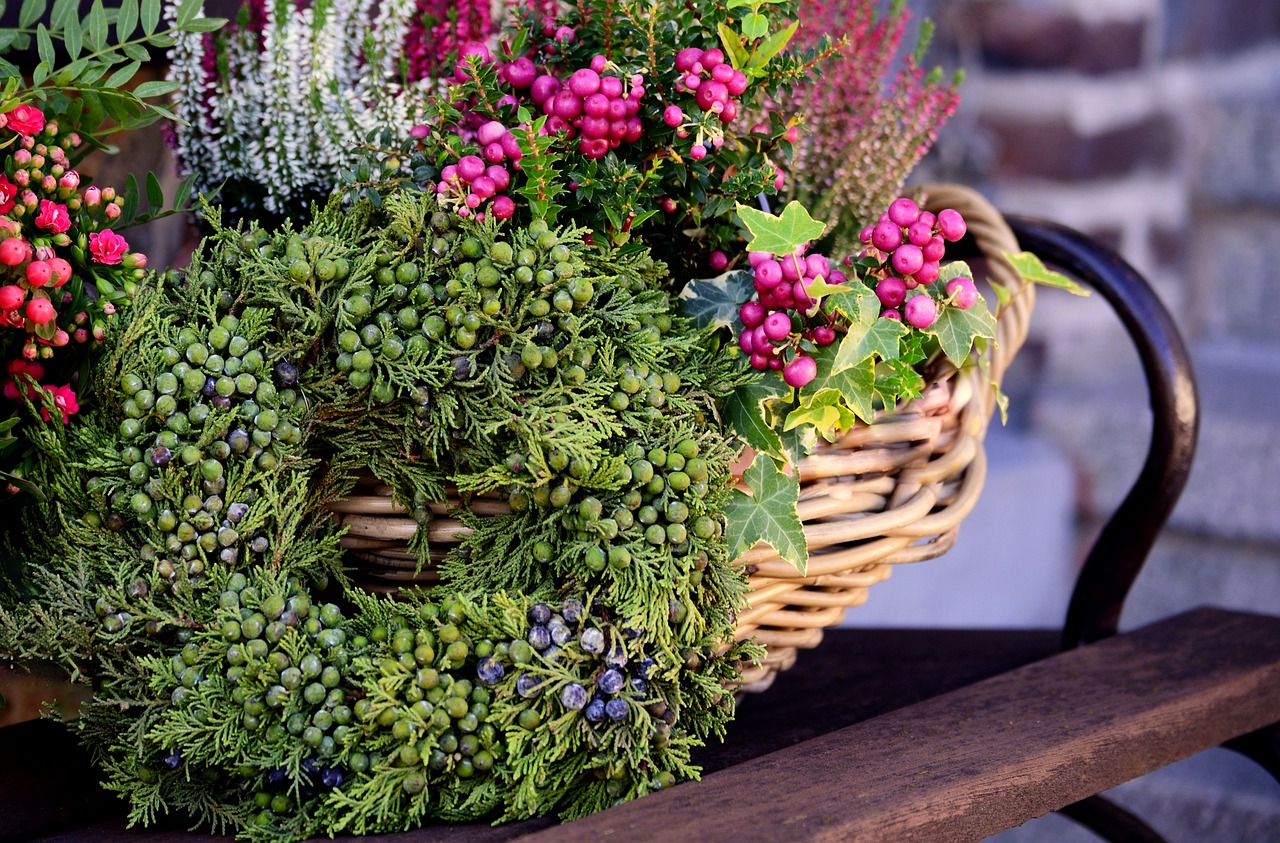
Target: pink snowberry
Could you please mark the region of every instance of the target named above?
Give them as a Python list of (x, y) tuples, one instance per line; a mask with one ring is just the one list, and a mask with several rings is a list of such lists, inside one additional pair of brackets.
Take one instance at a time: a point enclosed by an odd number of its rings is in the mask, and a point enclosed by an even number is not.
[(725, 253), (720, 250), (714, 250), (709, 256), (708, 261), (711, 268), (716, 271), (720, 271), (726, 268), (728, 264), (728, 259)]
[(792, 325), (790, 317), (785, 313), (778, 310), (765, 317), (763, 325), (764, 332), (768, 339), (775, 341), (785, 340), (791, 332)]
[(906, 290), (905, 282), (900, 278), (893, 276), (889, 276), (880, 281), (877, 285), (875, 291), (881, 303), (886, 307), (897, 307), (905, 300)]
[(905, 228), (915, 222), (920, 217), (920, 210), (914, 201), (905, 197), (901, 197), (890, 204), (888, 211), (889, 219), (896, 224)]
[(937, 214), (937, 222), (939, 230), (945, 240), (954, 242), (962, 238), (966, 232), (968, 226), (960, 213), (953, 209), (944, 209)]
[(918, 246), (910, 243), (904, 243), (893, 252), (892, 264), (895, 271), (904, 276), (913, 275), (920, 269), (924, 262), (922, 251)]
[(757, 327), (763, 323), (765, 316), (765, 310), (762, 304), (757, 301), (753, 300), (744, 303), (740, 309), (740, 319), (744, 327), (749, 329)]
[(919, 329), (925, 329), (929, 327), (936, 321), (938, 313), (936, 301), (929, 295), (919, 294), (907, 300), (903, 308), (905, 321), (909, 324)]
[(892, 252), (902, 244), (902, 228), (891, 221), (886, 219), (877, 223), (871, 231), (870, 240), (871, 245), (883, 252), (888, 253)]
[(947, 293), (955, 307), (963, 310), (968, 309), (974, 305), (978, 298), (978, 292), (972, 279), (965, 276), (959, 276), (948, 281), (945, 287)]
[(793, 388), (801, 388), (813, 381), (817, 373), (817, 364), (814, 358), (802, 355), (798, 355), (785, 365), (783, 372), (784, 381)]

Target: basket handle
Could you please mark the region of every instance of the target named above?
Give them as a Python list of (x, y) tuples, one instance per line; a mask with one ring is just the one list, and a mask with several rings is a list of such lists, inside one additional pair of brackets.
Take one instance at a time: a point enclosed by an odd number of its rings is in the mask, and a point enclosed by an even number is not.
[(1136, 347), (1148, 385), (1152, 416), (1152, 437), (1146, 460), (1136, 481), (1095, 542), (1076, 581), (1063, 630), (1062, 648), (1067, 649), (1116, 634), (1125, 598), (1186, 484), (1195, 450), (1199, 421), (1197, 389), (1188, 350), (1170, 315), (1146, 280), (1114, 251), (1066, 226), (1026, 217), (1010, 216), (1007, 220), (1023, 246), (1093, 288), (1111, 305)]

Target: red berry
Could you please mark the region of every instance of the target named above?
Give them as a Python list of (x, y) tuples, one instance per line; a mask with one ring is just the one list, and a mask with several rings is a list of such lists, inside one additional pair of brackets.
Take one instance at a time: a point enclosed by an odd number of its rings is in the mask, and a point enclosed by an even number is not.
[(673, 128), (679, 126), (683, 121), (684, 116), (680, 107), (676, 105), (671, 105), (666, 107), (663, 113), (663, 120), (666, 125)]
[(752, 300), (745, 303), (741, 306), (739, 315), (743, 326), (749, 329), (754, 328), (762, 324), (765, 318), (765, 309), (760, 302)]
[(790, 317), (785, 313), (778, 310), (766, 316), (763, 323), (764, 334), (767, 338), (774, 341), (780, 341), (786, 339), (791, 332), (792, 325)]
[(793, 388), (802, 388), (811, 382), (817, 374), (817, 364), (814, 358), (802, 355), (798, 355), (785, 366), (783, 373), (784, 381)]
[(905, 321), (919, 329), (925, 329), (931, 326), (937, 319), (937, 304), (930, 295), (921, 294), (913, 297), (906, 302), (903, 309)]
[(966, 232), (967, 226), (961, 214), (953, 209), (945, 209), (939, 212), (937, 219), (939, 230), (943, 238), (953, 242), (962, 238)]
[(890, 204), (888, 212), (889, 219), (896, 224), (905, 228), (915, 222), (920, 217), (920, 211), (915, 202), (908, 198), (901, 197)]
[(813, 331), (813, 340), (818, 346), (823, 347), (830, 345), (836, 340), (836, 331), (831, 326), (825, 325), (817, 326)]
[(922, 254), (926, 262), (933, 261), (937, 262), (941, 260), (945, 254), (945, 243), (941, 235), (936, 235), (931, 238), (929, 242), (922, 247)]
[(724, 252), (719, 250), (715, 250), (709, 256), (708, 261), (711, 268), (716, 271), (720, 271), (726, 268), (728, 263), (728, 259)]
[(890, 220), (885, 219), (877, 223), (871, 231), (870, 240), (871, 245), (883, 252), (888, 253), (898, 248), (902, 243), (902, 229)]
[(53, 304), (46, 298), (39, 297), (33, 299), (27, 304), (26, 313), (28, 319), (37, 324), (43, 324), (53, 319), (56, 313)]
[(30, 247), (23, 239), (16, 237), (10, 237), (0, 242), (0, 263), (9, 266), (16, 266), (29, 258), (30, 252)]
[(19, 308), (25, 299), (25, 291), (20, 287), (16, 285), (6, 285), (0, 288), (0, 311), (13, 311)]
[(26, 268), (26, 277), (29, 283), (35, 287), (42, 287), (49, 283), (52, 277), (52, 270), (47, 262), (40, 260), (36, 260), (28, 264)]
[(939, 276), (940, 270), (940, 266), (937, 262), (925, 261), (912, 277), (919, 284), (924, 285), (933, 283)]
[(755, 276), (758, 284), (762, 284), (767, 288), (774, 288), (783, 278), (783, 271), (781, 266), (775, 259), (767, 259), (759, 263), (755, 268)]
[(689, 47), (681, 50), (676, 54), (674, 65), (677, 70), (683, 73), (689, 72), (693, 65), (701, 60), (703, 54), (702, 50), (696, 47)]
[(882, 304), (886, 307), (896, 307), (904, 301), (907, 287), (903, 279), (893, 276), (889, 276), (880, 281), (876, 287), (876, 294)]
[(913, 275), (920, 269), (924, 262), (922, 251), (918, 246), (910, 243), (904, 243), (893, 252), (892, 263), (895, 271), (904, 276)]

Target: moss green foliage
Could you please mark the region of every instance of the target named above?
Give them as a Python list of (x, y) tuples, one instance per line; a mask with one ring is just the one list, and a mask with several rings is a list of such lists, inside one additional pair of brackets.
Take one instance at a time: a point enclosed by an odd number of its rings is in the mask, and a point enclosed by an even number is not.
[[(514, 818), (553, 812), (572, 818), (697, 775), (689, 750), (722, 732), (732, 713), (737, 664), (760, 650), (732, 643), (733, 613), (744, 603), (745, 580), (729, 563), (723, 536), (733, 450), (719, 430), (717, 401), (737, 387), (735, 370), (716, 360), (703, 334), (676, 315), (664, 287), (666, 272), (638, 243), (615, 249), (589, 243), (577, 229), (478, 223), (440, 212), (427, 194), (404, 192), (373, 206), (329, 206), (300, 231), (226, 230), (214, 225), (188, 270), (155, 276), (122, 320), (93, 376), (104, 386), (72, 425), (32, 426), (45, 499), (31, 499), (4, 541), (10, 569), (0, 610), (0, 655), (9, 662), (55, 661), (96, 692), (74, 727), (138, 823), (176, 810), (211, 828), (263, 840), (400, 830), (430, 819)], [(470, 535), (443, 560), (439, 588), (394, 599), (361, 593), (346, 580), (338, 526), (325, 508), (371, 473), (426, 523), (430, 504), (455, 491)], [(468, 504), (482, 495), (507, 502), (507, 514), (480, 516)], [(426, 566), (433, 552), (421, 533), (413, 546)]]

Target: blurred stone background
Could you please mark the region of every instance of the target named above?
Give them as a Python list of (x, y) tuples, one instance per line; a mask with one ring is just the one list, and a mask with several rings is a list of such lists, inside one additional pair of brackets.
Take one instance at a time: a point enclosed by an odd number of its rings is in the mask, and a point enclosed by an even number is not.
[[(1004, 210), (1046, 217), (1082, 230), (1116, 249), (1152, 282), (1191, 346), (1203, 403), (1199, 450), (1187, 491), (1129, 598), (1122, 626), (1131, 627), (1201, 604), (1280, 613), (1280, 200), (1280, 4), (1272, 0), (911, 0), (909, 6), (938, 25), (929, 62), (966, 71), (961, 105), (916, 179), (961, 181), (979, 189)], [(1100, 519), (1106, 517), (1136, 476), (1147, 446), (1149, 413), (1136, 356), (1106, 304), (1047, 291), (1039, 296), (1031, 343), (1011, 372), (1012, 423), (991, 433), (992, 476), (952, 555), (895, 573), (847, 616), (850, 625), (1060, 625), (1069, 583)], [(1280, 786), (1249, 762), (1224, 750), (1214, 750), (1118, 789), (1114, 794), (1171, 841), (1280, 841)], [(1052, 815), (1000, 836), (999, 841), (1081, 841), (1097, 839)]]

